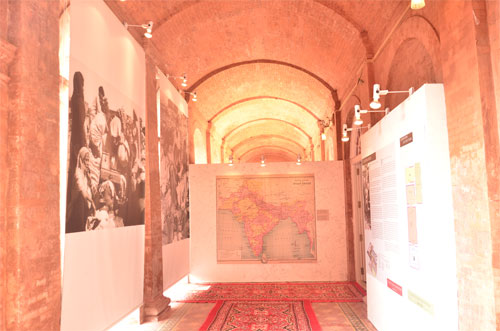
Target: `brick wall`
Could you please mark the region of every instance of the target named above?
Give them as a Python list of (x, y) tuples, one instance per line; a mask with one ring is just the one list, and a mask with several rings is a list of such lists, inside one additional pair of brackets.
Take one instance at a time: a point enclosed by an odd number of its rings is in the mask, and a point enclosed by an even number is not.
[[(499, 98), (499, 6), (497, 2), (483, 1), (447, 1), (443, 2), (430, 2), (423, 11), (409, 11), (381, 49), (375, 50), (375, 58), (373, 62), (373, 77), (370, 77), (370, 59), (366, 64), (360, 77), (371, 86), (375, 82), (380, 83), (383, 89), (405, 90), (411, 86), (417, 88), (424, 83), (444, 82), (447, 110), (456, 234), (459, 319), (460, 330), (492, 330), (499, 326), (500, 298), (499, 280), (500, 251), (499, 198), (500, 184), (498, 180), (500, 155), (499, 150), (497, 102)], [(353, 101), (349, 98), (342, 102), (342, 123), (351, 123)], [(361, 82), (353, 90), (353, 95), (359, 95), (362, 106), (368, 106), (369, 98)], [(380, 99), (392, 109), (407, 96), (389, 96)], [(375, 115), (363, 119), (374, 124), (378, 119)]]
[[(6, 240), (4, 248), (6, 270), (2, 274), (2, 301), (7, 303), (5, 307), (5, 324), (0, 327), (10, 330), (54, 330), (59, 328), (61, 297), (59, 198), (59, 65), (58, 60), (60, 7), (57, 1), (16, 1), (2, 2), (1, 12), (4, 19), (6, 4), (8, 21), (1, 20), (1, 38), (6, 37), (7, 42), (15, 46), (17, 51), (8, 71), (10, 78), (8, 89), (10, 103), (6, 105), (2, 102), (2, 153), (8, 160), (2, 162), (2, 181), (6, 181), (1, 193), (5, 196), (5, 219), (1, 219)], [(2, 87), (2, 101), (5, 95)], [(3, 107), (8, 106), (7, 112)]]

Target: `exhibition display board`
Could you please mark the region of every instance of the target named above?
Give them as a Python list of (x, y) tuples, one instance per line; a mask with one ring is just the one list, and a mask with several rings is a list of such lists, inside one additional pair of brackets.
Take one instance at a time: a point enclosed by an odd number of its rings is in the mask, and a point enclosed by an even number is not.
[(393, 110), (361, 137), (363, 209), (367, 279), (367, 298), (368, 318), (378, 330), (458, 330), (456, 259), (447, 127), (443, 85), (439, 84), (426, 84)]
[(145, 179), (145, 53), (103, 1), (74, 0), (69, 7), (70, 14), (69, 117), (68, 135), (69, 141), (67, 205), (66, 211), (61, 323), (61, 330), (103, 330), (115, 323), (142, 304), (144, 277), (144, 240), (145, 236), (144, 219)]
[(229, 164), (189, 165), (191, 238), (190, 257), (190, 280), (196, 282), (269, 282), (292, 281), (335, 281), (347, 279), (347, 256), (343, 161), (331, 161), (327, 162), (304, 162), (300, 165), (290, 162), (267, 163), (264, 168), (259, 163)]
[(163, 73), (158, 72), (159, 94), (159, 107), (158, 112), (159, 122), (160, 182), (162, 233), (163, 288), (167, 289), (189, 273), (189, 232), (188, 173), (188, 103)]

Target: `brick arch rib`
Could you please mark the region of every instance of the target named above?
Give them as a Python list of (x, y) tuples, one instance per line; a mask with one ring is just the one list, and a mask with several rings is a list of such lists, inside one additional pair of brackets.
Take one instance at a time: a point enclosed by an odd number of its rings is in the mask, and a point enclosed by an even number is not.
[(245, 152), (238, 157), (238, 159), (240, 159), (244, 157), (246, 155), (257, 150), (266, 148), (270, 149), (274, 149), (278, 150), (285, 151), (295, 156), (295, 152), (294, 152), (287, 148), (278, 146), (270, 145), (263, 145), (251, 149)]
[(209, 122), (214, 122), (215, 118), (222, 114), (222, 113), (239, 104), (250, 101), (260, 99), (271, 99), (283, 101), (294, 104), (295, 105), (302, 109), (312, 116), (315, 120), (319, 120), (320, 118), (315, 115), (311, 110), (304, 106), (294, 101), (274, 96), (253, 96), (255, 97), (251, 97), (239, 100), (228, 105), (224, 107), (215, 113), (208, 121)]
[(309, 140), (313, 138), (304, 130), (298, 126), (290, 122), (284, 120), (272, 118), (259, 118), (261, 119), (257, 119), (246, 122), (229, 131), (228, 133), (223, 136), (223, 139), (227, 139), (232, 133), (241, 128), (252, 123), (258, 122), (261, 121), (276, 121), (284, 123), (293, 127), (297, 129), (306, 136)]
[(312, 72), (306, 69), (294, 64), (282, 61), (267, 59), (258, 59), (254, 60), (251, 60), (233, 63), (216, 69), (206, 74), (197, 81), (187, 88), (187, 92), (192, 92), (199, 86), (213, 76), (219, 73), (232, 68), (244, 65), (258, 63), (274, 64), (279, 65), (287, 66), (305, 73), (312, 77), (318, 81), (328, 89), (332, 94), (332, 99), (334, 93), (336, 96), (336, 90), (330, 84), (320, 77)]
[(263, 139), (270, 138), (268, 139), (276, 138), (290, 142), (295, 145), (299, 147), (300, 149), (304, 149), (306, 148), (294, 140), (280, 135), (258, 135), (260, 136), (255, 136), (247, 138), (248, 139), (243, 140), (236, 145), (231, 148), (232, 152), (239, 149), (247, 143), (252, 140)]

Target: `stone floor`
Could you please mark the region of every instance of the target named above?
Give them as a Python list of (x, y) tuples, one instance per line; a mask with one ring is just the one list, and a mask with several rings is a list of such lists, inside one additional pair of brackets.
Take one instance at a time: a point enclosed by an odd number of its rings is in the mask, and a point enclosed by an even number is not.
[[(197, 331), (203, 323), (211, 310), (215, 304), (213, 303), (179, 303), (175, 302), (171, 304), (171, 309), (163, 316), (162, 321), (140, 325), (137, 312), (130, 315), (121, 322), (109, 330), (112, 331)], [(313, 308), (323, 331), (346, 330), (357, 330), (361, 331), (368, 330), (372, 331), (376, 330), (366, 317), (366, 304), (363, 302), (359, 303), (312, 303)]]

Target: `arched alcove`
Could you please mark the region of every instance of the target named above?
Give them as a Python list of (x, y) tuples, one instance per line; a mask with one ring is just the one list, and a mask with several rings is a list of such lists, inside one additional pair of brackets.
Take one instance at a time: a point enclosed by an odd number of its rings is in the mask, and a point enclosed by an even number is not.
[[(393, 58), (388, 76), (387, 89), (392, 90), (407, 90), (412, 87), (416, 90), (426, 83), (437, 83), (438, 81), (436, 73), (431, 56), (427, 51), (423, 44), (416, 38), (412, 38), (403, 41), (397, 50)], [(395, 107), (407, 98), (408, 94), (387, 94), (385, 105), (391, 109)]]

